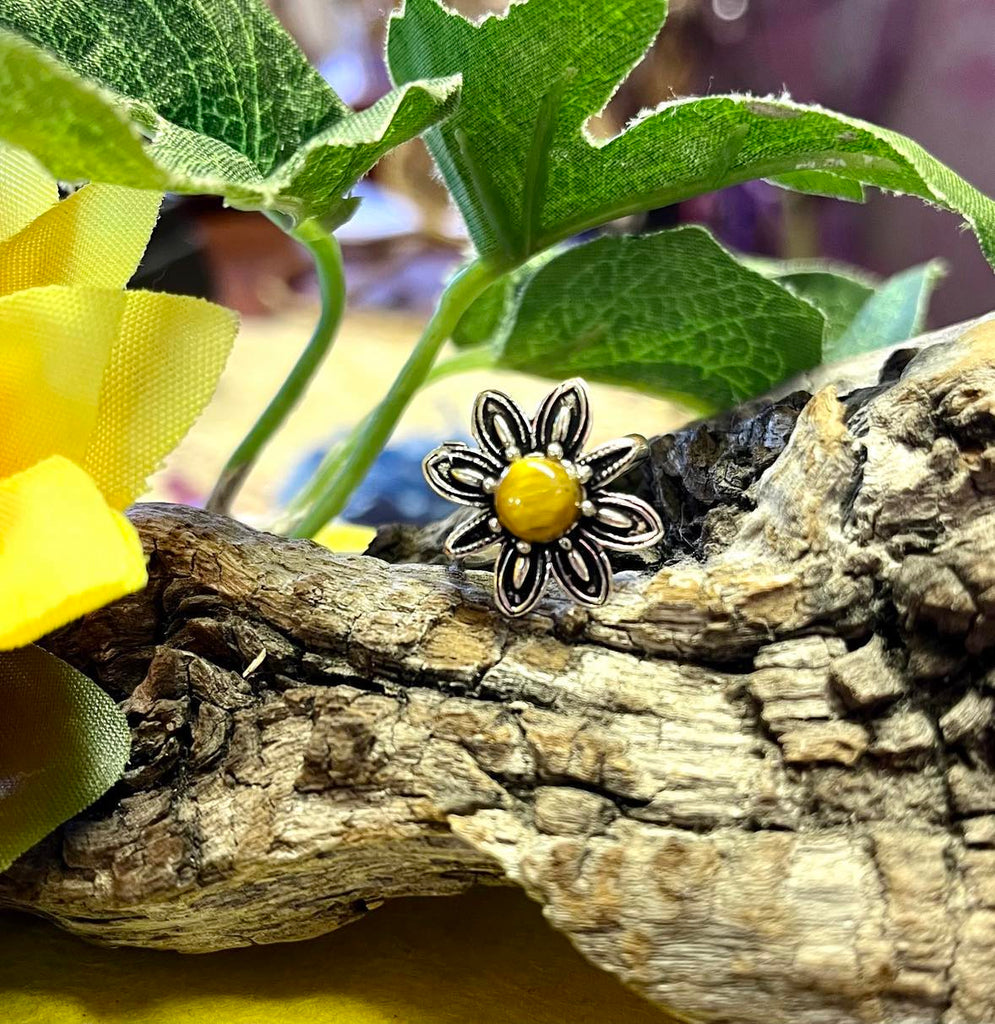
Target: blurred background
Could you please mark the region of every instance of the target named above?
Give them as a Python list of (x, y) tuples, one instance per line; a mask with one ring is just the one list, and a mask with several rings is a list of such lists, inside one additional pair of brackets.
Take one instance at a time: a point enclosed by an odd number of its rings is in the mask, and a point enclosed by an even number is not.
[[(655, 46), (590, 128), (598, 135), (613, 136), (638, 112), (672, 96), (746, 91), (789, 94), (908, 134), (986, 193), (995, 194), (995, 132), (989, 130), (995, 83), (995, 2), (951, 0), (671, 0), (671, 15)], [(420, 140), (390, 154), (359, 187), (364, 200), (357, 215), (338, 232), (345, 252), (349, 307), (338, 343), (304, 402), (267, 453), (241, 494), (236, 512), (248, 521), (265, 526), (331, 443), (374, 404), (403, 362), (447, 276), (460, 261), (469, 243)], [(213, 404), (158, 478), (150, 498), (200, 504), (225, 460), (293, 364), (317, 316), (316, 288), (307, 254), (261, 216), (226, 210), (214, 199), (168, 199), (136, 285), (210, 297), (242, 313), (244, 327)], [(870, 192), (866, 206), (802, 196), (757, 181), (649, 214), (625, 223), (625, 230), (648, 230), (688, 222), (706, 223), (727, 246), (743, 252), (787, 258), (830, 257), (885, 275), (940, 256), (950, 271), (930, 305), (930, 327), (980, 315), (995, 307), (995, 281), (972, 236), (961, 231), (955, 218), (912, 200)], [(423, 521), (445, 513), (422, 484), (418, 465), (423, 453), (440, 439), (464, 434), (472, 396), (485, 384), (504, 387), (530, 407), (548, 389), (548, 382), (505, 375), (466, 374), (438, 383), (421, 394), (346, 517), (356, 522)], [(389, 2), (379, 0), (271, 0), (275, 12), (339, 95), (357, 109), (370, 104), (390, 88), (382, 55)], [(595, 440), (635, 430), (652, 436), (688, 420), (689, 413), (659, 400), (595, 387)], [(464, 14), (478, 16), (505, 4), (483, 0), (447, 0)]]

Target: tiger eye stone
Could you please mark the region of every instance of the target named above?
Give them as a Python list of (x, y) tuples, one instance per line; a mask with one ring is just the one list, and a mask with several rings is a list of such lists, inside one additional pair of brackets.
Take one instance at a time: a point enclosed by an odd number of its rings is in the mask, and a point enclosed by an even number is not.
[(505, 473), (494, 493), (496, 514), (501, 524), (517, 537), (530, 542), (550, 542), (563, 536), (578, 519), (583, 495), (580, 484), (558, 461), (536, 456), (530, 456), (514, 460)]

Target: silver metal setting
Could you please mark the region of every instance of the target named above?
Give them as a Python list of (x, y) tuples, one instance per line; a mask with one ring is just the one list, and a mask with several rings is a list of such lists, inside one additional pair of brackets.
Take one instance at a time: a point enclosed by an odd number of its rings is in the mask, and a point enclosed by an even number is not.
[(590, 572), (586, 562), (582, 554), (578, 549), (571, 547), (567, 554), (567, 561), (580, 580), (584, 583), (590, 582)]
[(628, 530), (632, 524), (632, 520), (630, 516), (618, 509), (603, 505), (596, 513), (598, 519), (603, 523), (614, 529)]
[[(445, 554), (451, 558), (461, 558), (481, 550), (495, 543), (495, 532), (492, 528), (492, 519), (490, 510), (485, 509), (467, 517), (447, 537), (444, 547)], [(497, 532), (501, 531), (500, 523)]]
[(451, 474), (452, 478), (460, 483), (468, 485), (474, 488), (482, 488), (485, 477), (480, 470), (458, 466), (453, 468)]
[[(635, 496), (605, 490), (605, 485), (618, 478), (649, 453), (647, 441), (639, 435), (630, 435), (581, 454), (592, 425), (585, 382), (575, 378), (558, 386), (545, 398), (530, 421), (511, 397), (490, 389), (479, 394), (473, 406), (472, 432), (481, 450), (450, 441), (426, 455), (422, 468), (429, 485), (441, 496), (474, 509), (450, 534), (444, 546), (447, 556), (460, 559), (493, 546), (499, 550), (494, 569), (495, 604), (505, 614), (516, 617), (527, 613), (539, 602), (552, 574), (568, 596), (582, 605), (602, 605), (611, 591), (612, 569), (605, 550), (634, 550), (657, 544), (663, 538), (663, 523), (650, 504)], [(561, 536), (540, 543), (516, 536), (499, 519), (495, 495), (509, 465), (525, 452), (558, 461), (583, 487), (578, 517)]]

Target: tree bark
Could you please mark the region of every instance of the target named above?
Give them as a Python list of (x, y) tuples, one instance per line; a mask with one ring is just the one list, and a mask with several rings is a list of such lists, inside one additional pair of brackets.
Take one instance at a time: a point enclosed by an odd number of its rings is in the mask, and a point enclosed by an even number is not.
[(454, 893), (477, 881), (522, 885), (586, 957), (657, 1003), (694, 1019), (755, 1024), (957, 1024), (995, 1019), (995, 319), (963, 326), (890, 358), (873, 386), (791, 393), (654, 441), (651, 464), (633, 481), (670, 519), (656, 566), (630, 564), (608, 606), (583, 612), (554, 593), (525, 621), (506, 621), (491, 608), (489, 573), (430, 564), (390, 564), (385, 558), (433, 559), (441, 531), (385, 531), (374, 548), (381, 557), (336, 556), (307, 542), (281, 540), (196, 510), (142, 505), (131, 513), (151, 554), (148, 589), (49, 638), (45, 645), (98, 680), (126, 706), (135, 741), (126, 779), (94, 807), (30, 851), (0, 881), (0, 903), (35, 911), (94, 941), (196, 951), (319, 935), (398, 895)]

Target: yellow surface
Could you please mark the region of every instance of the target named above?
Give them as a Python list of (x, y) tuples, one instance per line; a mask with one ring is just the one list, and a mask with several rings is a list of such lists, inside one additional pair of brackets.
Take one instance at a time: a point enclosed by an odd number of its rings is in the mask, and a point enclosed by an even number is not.
[(527, 541), (545, 543), (561, 538), (576, 521), (580, 513), (579, 506), (582, 499), (582, 490), (576, 478), (570, 475), (560, 462), (548, 458), (527, 456), (516, 460), (508, 467), (494, 494), (496, 511), (499, 520), (512, 534)]
[(321, 529), (313, 538), (315, 542), (333, 551), (342, 553), (349, 552), (364, 552), (376, 535), (376, 529), (368, 526), (337, 521), (333, 521)]
[(121, 514), (109, 507), (90, 476), (72, 462), (59, 456), (43, 460), (25, 471), (0, 480), (0, 638), (0, 650), (9, 650), (29, 643), (57, 627), (145, 585), (146, 581), (145, 559), (137, 533)]
[(477, 890), (460, 897), (397, 901), (322, 939), (195, 956), (125, 949), (107, 950), (87, 945), (36, 919), (0, 914), (0, 1016), (5, 1024), (662, 1024), (669, 1018), (587, 963), (543, 921), (539, 907), (515, 890)]

